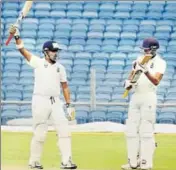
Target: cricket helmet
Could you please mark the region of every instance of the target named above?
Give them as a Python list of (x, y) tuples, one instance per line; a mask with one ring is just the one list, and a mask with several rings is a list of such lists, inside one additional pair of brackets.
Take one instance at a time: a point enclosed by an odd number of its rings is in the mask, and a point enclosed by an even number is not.
[(143, 40), (143, 43), (141, 48), (144, 49), (156, 50), (159, 49), (160, 46), (158, 41), (156, 39), (152, 38), (147, 38)]
[(58, 43), (54, 41), (46, 41), (43, 45), (43, 51), (56, 51), (61, 50)]

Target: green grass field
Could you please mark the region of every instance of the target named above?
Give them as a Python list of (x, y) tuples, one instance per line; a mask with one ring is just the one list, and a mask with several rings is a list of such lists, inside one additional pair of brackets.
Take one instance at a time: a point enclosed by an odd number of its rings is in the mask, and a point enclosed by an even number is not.
[[(108, 170), (120, 170), (120, 166), (126, 162), (126, 145), (124, 135), (121, 133), (72, 133), (72, 141), (73, 159), (78, 165), (80, 169)], [(29, 150), (32, 133), (18, 133), (2, 132), (1, 136), (2, 138), (1, 144), (2, 152), (2, 164), (3, 170), (15, 170), (13, 167), (27, 167), (28, 160), (29, 156)], [(156, 138), (158, 145), (155, 155), (154, 164), (154, 170), (176, 170), (176, 135), (167, 135), (157, 134)], [(59, 152), (56, 146), (56, 136), (54, 132), (49, 132), (44, 146), (44, 150), (42, 158), (42, 163), (46, 169), (59, 169), (60, 161), (60, 157)], [(12, 168), (6, 168), (10, 166)], [(21, 169), (17, 168), (15, 169)]]

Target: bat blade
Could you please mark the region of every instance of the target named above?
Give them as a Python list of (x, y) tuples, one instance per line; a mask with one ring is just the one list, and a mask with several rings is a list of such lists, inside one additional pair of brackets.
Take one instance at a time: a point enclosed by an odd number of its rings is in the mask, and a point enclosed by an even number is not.
[[(19, 25), (21, 21), (27, 14), (32, 6), (33, 1), (26, 1), (22, 10), (20, 13), (20, 14), (16, 22), (14, 23), (17, 25)], [(5, 43), (6, 45), (7, 46), (10, 42), (13, 37), (13, 34), (10, 34), (8, 38)]]
[[(134, 72), (131, 79), (131, 83), (136, 83), (140, 77), (140, 76), (142, 73), (142, 71), (138, 70)], [(153, 56), (149, 55), (147, 55), (141, 58), (143, 59), (140, 61), (140, 65), (141, 63), (142, 65), (148, 63), (148, 62), (151, 58)], [(130, 89), (126, 89), (123, 95), (123, 98), (127, 97)]]

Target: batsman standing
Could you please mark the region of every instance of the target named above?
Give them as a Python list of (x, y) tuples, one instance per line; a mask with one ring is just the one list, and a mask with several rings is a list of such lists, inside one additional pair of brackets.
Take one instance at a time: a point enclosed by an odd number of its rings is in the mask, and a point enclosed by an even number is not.
[[(57, 62), (56, 61), (59, 56), (60, 49), (58, 44), (53, 41), (48, 41), (44, 43), (43, 48), (44, 58), (37, 57), (25, 49), (24, 45), (20, 37), (19, 30), (16, 25), (11, 25), (9, 31), (12, 35), (13, 34), (16, 41), (16, 47), (25, 58), (27, 62), (34, 70), (34, 76), (35, 78), (33, 95), (32, 100), (32, 105), (33, 127), (33, 137), (31, 142), (30, 155), (29, 166), (31, 169), (35, 168), (40, 169), (44, 169), (40, 162), (42, 151), (43, 146), (47, 132), (47, 121), (49, 117), (51, 117), (57, 133), (58, 139), (57, 143), (61, 153), (62, 161), (61, 165), (61, 169), (75, 169), (78, 167), (72, 163), (71, 156), (71, 133), (68, 124), (68, 120), (72, 119), (74, 109), (70, 103), (70, 94), (67, 82), (67, 78), (66, 73), (64, 66)], [(60, 93), (60, 83), (62, 88), (64, 97), (66, 102), (66, 115), (64, 111), (62, 102), (59, 97)]]
[[(137, 60), (133, 62), (133, 66), (131, 75), (129, 77), (125, 82), (125, 89), (133, 88), (133, 92), (129, 106), (128, 114), (128, 118), (126, 121), (126, 134), (128, 158), (128, 164), (122, 166), (123, 170), (137, 169), (139, 168), (143, 170), (148, 170), (152, 169), (153, 165), (153, 154), (155, 149), (154, 130), (155, 117), (156, 115), (157, 97), (156, 90), (165, 72), (166, 68), (166, 63), (156, 52), (159, 47), (159, 43), (157, 39), (152, 38), (148, 38), (143, 40), (142, 48), (145, 56), (151, 56), (150, 60), (146, 64), (140, 65), (141, 57), (137, 58)], [(141, 76), (135, 84), (130, 81), (132, 77), (133, 72), (141, 69), (142, 73)]]

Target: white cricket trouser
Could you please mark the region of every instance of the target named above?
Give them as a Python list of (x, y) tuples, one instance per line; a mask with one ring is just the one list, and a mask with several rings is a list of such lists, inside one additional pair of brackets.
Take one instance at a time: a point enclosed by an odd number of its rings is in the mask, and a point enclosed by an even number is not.
[(42, 152), (43, 144), (45, 140), (48, 129), (47, 120), (48, 122), (49, 116), (52, 120), (54, 126), (57, 133), (58, 138), (58, 142), (57, 142), (62, 158), (62, 162), (66, 162), (70, 159), (71, 155), (71, 137), (70, 130), (68, 125), (68, 121), (65, 116), (62, 103), (59, 98), (60, 97), (53, 97), (37, 95), (33, 95), (32, 104), (33, 127), (33, 137), (31, 143), (31, 153), (29, 163), (36, 161), (40, 162), (40, 160)]
[(156, 113), (157, 97), (155, 92), (148, 92), (144, 93), (134, 93), (132, 96), (129, 106), (128, 114), (128, 118), (126, 122), (126, 128), (127, 146), (129, 163), (135, 168), (138, 164), (138, 154), (141, 166), (145, 165), (149, 167), (152, 167), (153, 163), (152, 158), (153, 160), (153, 155), (155, 146), (154, 135), (153, 136), (154, 130), (154, 126)]

